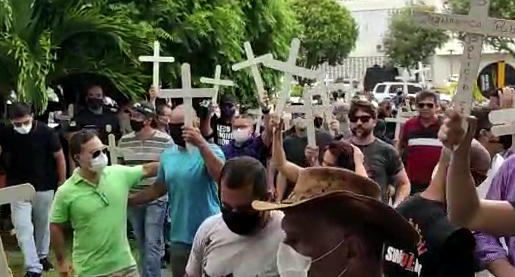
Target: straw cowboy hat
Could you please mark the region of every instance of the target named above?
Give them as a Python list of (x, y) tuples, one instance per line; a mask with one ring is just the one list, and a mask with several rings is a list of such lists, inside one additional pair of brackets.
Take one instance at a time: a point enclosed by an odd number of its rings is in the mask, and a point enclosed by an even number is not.
[(379, 234), (383, 235), (386, 241), (394, 246), (402, 249), (414, 247), (419, 242), (419, 234), (404, 217), (399, 214), (392, 208), (381, 202), (381, 194), (379, 185), (370, 179), (358, 175), (351, 171), (339, 168), (323, 167), (311, 167), (303, 170), (298, 179), (294, 189), (290, 196), (280, 203), (276, 203), (260, 201), (254, 201), (252, 205), (254, 209), (259, 211), (276, 210), (283, 210), (323, 202), (332, 199), (338, 199), (339, 208), (343, 217), (347, 216), (351, 219), (360, 221), (378, 230)]

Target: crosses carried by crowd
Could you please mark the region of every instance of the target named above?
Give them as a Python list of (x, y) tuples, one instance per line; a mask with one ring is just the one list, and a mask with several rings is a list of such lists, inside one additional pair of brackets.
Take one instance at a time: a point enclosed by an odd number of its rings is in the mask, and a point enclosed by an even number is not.
[(424, 89), (428, 89), (427, 79), (425, 74), (430, 71), (430, 68), (428, 67), (424, 67), (422, 62), (418, 62), (418, 68), (412, 72), (416, 73), (414, 74), (419, 74), (420, 83)]
[(306, 123), (306, 127), (308, 142), (308, 146), (316, 147), (316, 138), (315, 133), (314, 118), (312, 100), (312, 96), (307, 92), (303, 98), (305, 104), (301, 105), (291, 105), (285, 106), (284, 111), (290, 113), (300, 113), (304, 114), (304, 116)]

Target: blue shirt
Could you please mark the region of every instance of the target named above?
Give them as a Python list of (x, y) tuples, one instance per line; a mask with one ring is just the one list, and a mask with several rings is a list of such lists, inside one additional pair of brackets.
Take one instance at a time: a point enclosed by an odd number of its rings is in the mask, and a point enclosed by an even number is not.
[[(220, 205), (218, 197), (218, 188), (216, 183), (209, 174), (201, 154), (197, 148), (194, 148), (193, 152), (185, 151), (179, 151), (178, 146), (175, 145), (164, 151), (161, 157), (157, 181), (166, 184), (169, 197), (169, 212), (171, 220), (170, 240), (173, 242), (179, 242), (188, 244), (192, 244), (197, 230), (202, 222), (207, 218), (213, 215), (220, 213)], [(212, 150), (220, 159), (225, 159), (221, 150), (216, 144), (209, 144)]]
[(261, 160), (263, 156), (263, 152), (266, 148), (262, 140), (261, 136), (256, 137), (252, 137), (247, 141), (240, 145), (237, 145), (234, 139), (227, 145), (222, 146), (222, 150), (227, 160), (238, 157), (249, 156), (259, 160)]

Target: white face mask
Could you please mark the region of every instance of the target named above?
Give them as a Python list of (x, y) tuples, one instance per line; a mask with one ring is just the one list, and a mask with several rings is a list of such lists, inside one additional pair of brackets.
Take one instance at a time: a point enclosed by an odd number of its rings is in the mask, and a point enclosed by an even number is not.
[(232, 134), (235, 141), (235, 142), (240, 143), (246, 142), (251, 136), (250, 130), (247, 128), (243, 129), (239, 129), (233, 130)]
[(98, 173), (102, 171), (107, 166), (108, 162), (108, 158), (106, 154), (105, 153), (101, 153), (98, 157), (95, 158), (90, 161), (91, 169), (96, 172)]
[(21, 134), (27, 134), (31, 131), (32, 127), (32, 122), (26, 125), (22, 125), (21, 127), (14, 127), (14, 130), (17, 132)]
[[(327, 252), (319, 257), (315, 259), (305, 256), (301, 254), (296, 251), (290, 246), (283, 243), (279, 245), (277, 260), (278, 269), (280, 277), (307, 277), (312, 264), (317, 262), (323, 259), (331, 254), (339, 248), (343, 244), (344, 240), (342, 240), (339, 244), (332, 249)], [(337, 277), (341, 277), (347, 272), (348, 268), (345, 268)]]

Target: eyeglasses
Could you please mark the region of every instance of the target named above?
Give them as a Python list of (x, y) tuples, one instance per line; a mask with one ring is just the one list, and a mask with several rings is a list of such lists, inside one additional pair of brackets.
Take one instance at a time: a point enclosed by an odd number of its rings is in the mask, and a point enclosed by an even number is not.
[(106, 154), (107, 152), (107, 146), (105, 146), (101, 149), (97, 150), (92, 153), (92, 158), (96, 158), (100, 156), (102, 153)]
[(353, 123), (356, 123), (358, 120), (362, 122), (363, 123), (368, 123), (371, 119), (373, 117), (366, 115), (364, 116), (355, 116), (349, 117), (349, 121)]
[(426, 107), (430, 109), (434, 108), (434, 104), (432, 103), (418, 103), (417, 106), (422, 109), (422, 108)]

